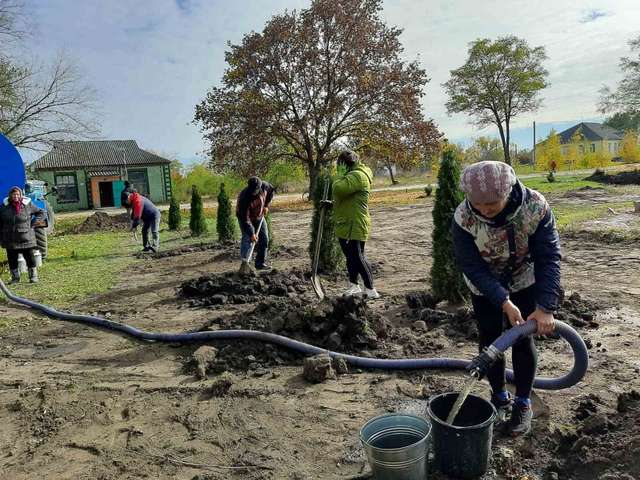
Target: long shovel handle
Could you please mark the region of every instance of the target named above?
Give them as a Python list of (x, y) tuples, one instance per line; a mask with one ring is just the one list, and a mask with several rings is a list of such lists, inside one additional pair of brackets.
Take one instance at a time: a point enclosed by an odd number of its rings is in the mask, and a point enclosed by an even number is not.
[[(312, 275), (316, 277), (318, 268), (321, 243), (322, 237), (326, 206), (323, 205), (321, 208), (317, 232), (312, 270)], [(325, 201), (327, 200), (330, 183), (330, 179), (327, 179), (324, 184), (323, 197), (322, 199)]]
[(259, 234), (264, 221), (264, 217), (263, 215), (260, 222), (255, 234), (256, 236), (256, 242), (251, 242), (251, 246), (246, 259), (241, 259), (244, 261), (248, 263), (251, 259), (255, 246), (258, 241)]

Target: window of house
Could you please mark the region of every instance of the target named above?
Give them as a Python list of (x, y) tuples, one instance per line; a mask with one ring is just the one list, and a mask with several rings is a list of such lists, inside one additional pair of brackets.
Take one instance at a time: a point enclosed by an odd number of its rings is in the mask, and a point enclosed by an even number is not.
[(75, 173), (62, 173), (55, 175), (55, 185), (57, 189), (57, 202), (62, 203), (79, 202), (79, 194), (76, 175)]
[(568, 147), (564, 146), (561, 149), (561, 154), (563, 155), (567, 155), (568, 151)]
[(593, 152), (597, 151), (596, 150), (596, 145), (595, 143), (591, 143), (590, 147), (590, 151)]
[(584, 145), (580, 144), (579, 146), (579, 150), (580, 154), (584, 154), (585, 153), (585, 149)]
[(613, 153), (613, 144), (612, 142), (608, 142), (608, 149), (609, 153)]
[(147, 171), (145, 168), (140, 170), (128, 170), (128, 179), (136, 190), (139, 193), (145, 196), (149, 196), (149, 188)]

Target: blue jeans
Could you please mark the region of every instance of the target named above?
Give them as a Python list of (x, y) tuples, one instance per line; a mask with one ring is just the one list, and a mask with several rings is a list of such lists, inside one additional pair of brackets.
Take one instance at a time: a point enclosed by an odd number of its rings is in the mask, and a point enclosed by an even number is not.
[[(269, 234), (266, 220), (263, 220), (258, 237), (258, 242), (254, 249), (256, 254), (255, 263), (256, 268), (262, 268), (265, 264), (269, 240)], [(251, 240), (251, 232), (243, 225), (241, 226), (242, 234), (240, 249), (241, 259), (250, 261), (252, 259), (248, 258), (252, 243)], [(261, 222), (257, 221), (252, 223), (256, 231)]]
[[(161, 218), (159, 210), (154, 216), (148, 217), (142, 219), (142, 237), (143, 247), (153, 246), (155, 249), (159, 249), (159, 230)], [(152, 244), (149, 243), (149, 230), (151, 230), (152, 238)]]

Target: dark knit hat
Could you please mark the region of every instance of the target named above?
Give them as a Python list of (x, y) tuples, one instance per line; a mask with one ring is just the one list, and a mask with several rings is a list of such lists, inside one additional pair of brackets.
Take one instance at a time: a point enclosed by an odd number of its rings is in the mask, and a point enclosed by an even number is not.
[(262, 185), (262, 181), (259, 177), (255, 176), (253, 176), (248, 179), (247, 187), (248, 186), (249, 191), (253, 193), (253, 194), (257, 194), (260, 192)]
[(359, 157), (358, 156), (354, 151), (350, 150), (345, 150), (340, 153), (340, 154), (338, 158), (338, 164), (344, 164), (348, 166), (352, 166), (357, 162)]
[(516, 175), (512, 167), (504, 162), (494, 161), (483, 161), (467, 166), (464, 170), (461, 177), (460, 184), (462, 190), (466, 195), (467, 199), (473, 203), (492, 203), (505, 199), (510, 194), (512, 187), (517, 181)]

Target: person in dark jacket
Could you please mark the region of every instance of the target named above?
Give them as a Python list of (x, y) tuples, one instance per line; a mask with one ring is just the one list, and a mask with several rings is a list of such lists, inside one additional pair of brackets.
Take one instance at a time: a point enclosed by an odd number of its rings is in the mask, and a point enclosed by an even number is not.
[[(560, 244), (554, 216), (545, 198), (538, 192), (527, 188), (518, 181), (512, 167), (502, 162), (485, 161), (468, 166), (461, 176), (461, 187), (467, 198), (457, 208), (452, 226), (455, 255), (472, 295), (472, 302), (478, 326), (480, 350), (488, 346), (502, 334), (504, 328), (521, 324), (532, 318), (537, 322), (537, 334), (544, 335), (552, 333), (554, 326), (554, 313), (558, 307), (560, 292)], [(537, 366), (537, 353), (533, 338), (529, 337), (512, 346), (512, 356), (515, 379), (515, 400), (505, 389), (505, 360), (499, 360), (486, 373), (492, 389), (492, 402), (504, 419), (505, 432), (513, 437), (530, 432), (532, 415), (530, 396)]]
[(33, 204), (29, 198), (23, 196), (22, 191), (19, 187), (12, 187), (0, 208), (0, 242), (6, 251), (11, 274), (11, 283), (18, 283), (20, 279), (18, 256), (22, 254), (29, 269), (29, 278), (31, 283), (38, 282), (37, 268), (34, 253), (36, 246), (36, 239), (33, 225), (39, 222), (43, 222), (45, 218), (45, 212)]
[(248, 179), (247, 187), (242, 190), (237, 197), (236, 212), (242, 235), (240, 247), (241, 260), (250, 261), (248, 257), (252, 242), (257, 243), (255, 265), (257, 270), (266, 270), (270, 268), (266, 263), (269, 238), (269, 233), (266, 221), (264, 217), (268, 212), (275, 190), (273, 186), (257, 177), (253, 176)]
[[(147, 198), (134, 191), (134, 192), (128, 195), (127, 202), (131, 209), (131, 227), (132, 231), (136, 229), (138, 225), (142, 222), (142, 239), (144, 252), (157, 252), (159, 248), (159, 230), (161, 218), (161, 211)], [(149, 230), (151, 230), (152, 237), (152, 241), (149, 243)]]
[(136, 192), (135, 188), (133, 186), (129, 181), (125, 181), (124, 184), (124, 188), (121, 193), (120, 200), (121, 198), (121, 205), (126, 208), (128, 213), (130, 213), (129, 199), (129, 195), (132, 193)]

